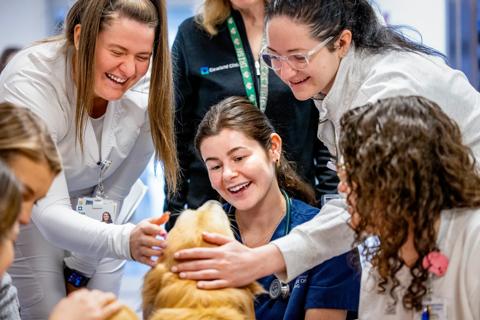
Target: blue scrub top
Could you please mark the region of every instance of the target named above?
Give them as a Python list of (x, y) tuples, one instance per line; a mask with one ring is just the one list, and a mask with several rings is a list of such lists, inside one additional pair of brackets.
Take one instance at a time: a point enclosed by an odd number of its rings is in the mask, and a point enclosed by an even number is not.
[[(256, 318), (260, 320), (297, 319), (304, 319), (306, 310), (314, 308), (340, 309), (349, 311), (346, 319), (356, 319), (358, 310), (361, 272), (359, 268), (358, 253), (356, 249), (344, 254), (333, 258), (319, 265), (300, 275), (289, 283), (290, 295), (285, 299), (280, 296), (276, 299), (271, 299), (268, 293), (271, 282), (276, 278), (273, 274), (257, 280), (268, 292), (257, 297), (255, 305)], [(289, 231), (296, 226), (313, 218), (320, 210), (298, 200), (292, 198), (290, 225)], [(272, 236), (273, 240), (284, 236), (287, 220), (285, 216)], [(234, 230), (238, 230), (232, 208), (228, 204), (224, 207), (228, 213)], [(239, 234), (235, 232), (237, 240), (241, 241)]]

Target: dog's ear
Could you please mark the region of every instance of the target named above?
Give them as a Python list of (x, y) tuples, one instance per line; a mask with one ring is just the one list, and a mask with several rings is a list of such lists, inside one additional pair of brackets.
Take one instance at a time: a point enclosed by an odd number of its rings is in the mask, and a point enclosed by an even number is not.
[(143, 315), (144, 319), (148, 319), (150, 315), (154, 308), (154, 303), (156, 296), (160, 289), (163, 285), (163, 275), (168, 271), (164, 264), (158, 264), (147, 273), (144, 279), (144, 284), (142, 292), (143, 300)]

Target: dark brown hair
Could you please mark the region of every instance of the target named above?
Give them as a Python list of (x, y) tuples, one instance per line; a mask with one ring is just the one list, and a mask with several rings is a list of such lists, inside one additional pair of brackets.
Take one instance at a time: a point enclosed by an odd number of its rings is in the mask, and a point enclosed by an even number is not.
[(113, 19), (124, 17), (148, 25), (155, 29), (155, 39), (153, 45), (153, 52), (149, 90), (148, 111), (151, 132), (157, 160), (163, 160), (164, 170), (169, 191), (174, 192), (176, 188), (178, 164), (173, 129), (173, 96), (170, 54), (168, 39), (166, 7), (165, 0), (78, 0), (72, 7), (67, 16), (65, 24), (65, 35), (68, 46), (74, 46), (74, 27), (79, 24), (82, 26), (79, 46), (75, 61), (77, 97), (76, 116), (76, 138), (83, 149), (83, 133), (86, 117), (93, 107), (94, 89), (95, 49), (98, 35)]
[[(308, 26), (312, 38), (322, 41), (330, 37), (336, 40), (344, 30), (351, 30), (352, 38), (356, 48), (364, 49), (374, 53), (380, 53), (388, 50), (417, 52), (444, 57), (441, 53), (423, 44), (412, 41), (401, 32), (404, 27), (387, 25), (379, 21), (370, 0), (272, 0), (267, 7), (266, 14), (267, 22), (275, 16), (285, 16), (298, 23)], [(335, 41), (329, 41), (328, 49), (333, 50)]]
[[(205, 138), (217, 135), (224, 129), (231, 129), (242, 133), (248, 137), (257, 141), (263, 147), (266, 153), (270, 149), (271, 145), (271, 134), (276, 132), (264, 114), (248, 100), (242, 97), (231, 97), (222, 101), (210, 108), (199, 125), (194, 142), (197, 151), (200, 155), (200, 145)], [(286, 159), (282, 150), (279, 162), (276, 171), (279, 187), (283, 189), (292, 196), (313, 205), (316, 203), (313, 189), (299, 177), (290, 163)]]
[(406, 241), (409, 229), (413, 230), (414, 246), (420, 257), (411, 268), (412, 279), (402, 300), (406, 309), (420, 309), (422, 301), (427, 289), (425, 283), (429, 275), (421, 264), (423, 258), (431, 251), (438, 251), (434, 224), (440, 217), (442, 210), (454, 208), (472, 208), (480, 206), (480, 179), (471, 150), (462, 143), (462, 135), (458, 125), (445, 114), (437, 104), (425, 98), (416, 96), (383, 99), (347, 112), (341, 119), (340, 151), (344, 158), (347, 183), (353, 190), (346, 199), (360, 217), (359, 225), (355, 227), (356, 243), (362, 243), (371, 232), (378, 236), (380, 240), (375, 247), (366, 247), (364, 252), (380, 275), (379, 291), (385, 293), (387, 285), (391, 286), (390, 295), (398, 302), (393, 290), (401, 284), (396, 277), (397, 272), (405, 265), (399, 254), (399, 250)]

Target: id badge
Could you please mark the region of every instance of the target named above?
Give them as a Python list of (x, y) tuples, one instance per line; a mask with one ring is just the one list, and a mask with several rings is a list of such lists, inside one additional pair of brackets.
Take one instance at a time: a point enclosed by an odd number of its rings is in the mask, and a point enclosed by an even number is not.
[(116, 223), (117, 219), (117, 208), (118, 206), (116, 201), (99, 197), (83, 197), (78, 199), (76, 210), (79, 213), (101, 222), (108, 223)]
[(324, 205), (331, 200), (336, 199), (340, 199), (343, 197), (339, 194), (325, 194), (321, 196), (321, 205), (323, 208), (323, 204)]
[[(421, 316), (416, 319), (441, 320), (448, 320), (446, 304), (444, 298), (438, 297), (432, 296), (434, 297), (428, 297), (424, 298)], [(428, 317), (426, 314), (428, 311)]]

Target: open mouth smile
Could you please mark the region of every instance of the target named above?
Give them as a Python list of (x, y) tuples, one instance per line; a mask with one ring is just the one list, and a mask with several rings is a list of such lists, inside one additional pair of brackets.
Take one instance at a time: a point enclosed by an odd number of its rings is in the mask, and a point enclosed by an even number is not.
[(251, 182), (244, 182), (246, 183), (239, 184), (235, 186), (226, 189), (230, 192), (235, 194), (246, 189), (250, 186)]
[(114, 75), (110, 73), (106, 73), (106, 77), (112, 81), (118, 84), (125, 84), (128, 79), (129, 78), (122, 78)]
[(298, 85), (303, 83), (307, 81), (310, 77), (306, 77), (306, 78), (298, 80), (293, 80), (288, 82), (292, 85)]

